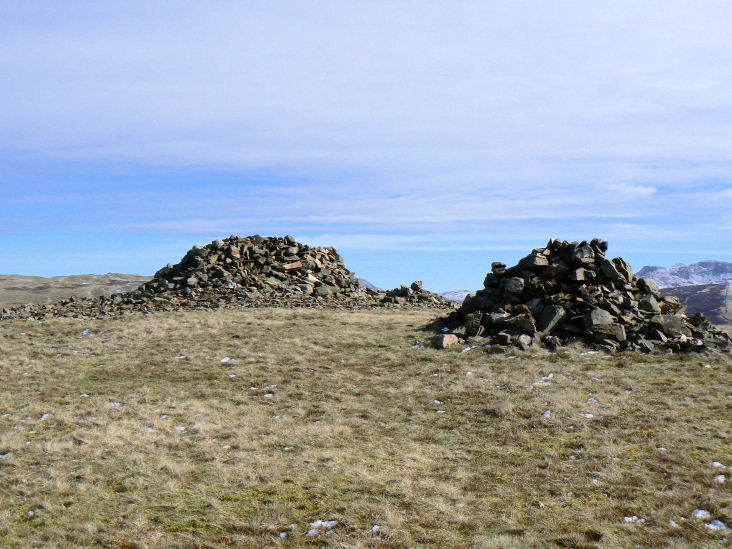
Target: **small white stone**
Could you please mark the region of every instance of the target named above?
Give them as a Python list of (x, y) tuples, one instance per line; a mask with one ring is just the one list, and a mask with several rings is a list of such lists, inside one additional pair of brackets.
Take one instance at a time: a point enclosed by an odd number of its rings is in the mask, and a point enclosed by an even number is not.
[(308, 530), (309, 531), (305, 535), (311, 537), (316, 536), (319, 534), (319, 530), (315, 528)]
[(673, 528), (680, 528), (680, 526), (673, 520), (669, 520), (669, 526)]
[(710, 530), (717, 531), (726, 531), (727, 529), (726, 525), (721, 521), (716, 519), (705, 525), (706, 528)]
[(46, 419), (52, 415), (49, 413), (45, 413), (41, 416), (40, 421), (42, 421)]
[(542, 417), (547, 418), (549, 418), (551, 415), (551, 411), (549, 410), (545, 410), (547, 411), (543, 412)]
[(231, 360), (234, 360), (227, 356), (225, 356), (219, 361), (222, 363), (227, 363), (233, 361)]
[(666, 451), (666, 448), (661, 446), (662, 447), (656, 447), (657, 451)]
[(725, 483), (726, 479), (725, 475), (721, 474), (714, 476), (714, 481), (718, 483), (723, 484)]
[(280, 540), (281, 539), (285, 540), (287, 536), (287, 532), (283, 532), (285, 531), (279, 533)]
[(146, 430), (148, 432), (154, 432), (154, 429), (150, 427), (147, 427)]
[(89, 397), (89, 395), (85, 393), (83, 393), (79, 396), (83, 398)]
[(445, 410), (437, 410), (436, 413), (441, 414), (445, 413)]
[(163, 419), (165, 419), (169, 417), (167, 414), (162, 414), (161, 417)]
[(379, 532), (377, 531), (381, 530), (381, 526), (379, 525), (374, 525), (371, 530), (373, 531), (371, 532)]
[(228, 377), (231, 378), (235, 378), (236, 376), (236, 374), (229, 374)]
[(122, 403), (120, 402), (110, 402), (110, 405), (113, 407), (118, 408), (122, 406)]
[(627, 523), (641, 524), (645, 523), (645, 519), (644, 518), (640, 518), (634, 515), (632, 516), (628, 516), (624, 517), (624, 521)]
[(34, 516), (35, 516), (35, 511), (31, 510), (30, 509), (27, 513), (27, 516), (30, 518)]
[(181, 425), (177, 425), (176, 427), (175, 425), (175, 430), (179, 431), (183, 431), (185, 430), (185, 426)]
[(437, 405), (442, 404), (442, 401), (438, 400), (435, 400), (433, 401), (435, 405), (436, 403)]
[(585, 412), (584, 417), (588, 419), (594, 418), (594, 415), (591, 413), (586, 413)]
[(266, 398), (270, 398), (273, 397), (273, 393), (265, 393), (263, 396)]
[(725, 467), (722, 463), (717, 461), (713, 461), (712, 463), (712, 467), (717, 468), (723, 468)]
[(467, 373), (466, 371), (466, 376), (469, 376), (473, 374), (473, 372), (472, 371), (468, 371)]
[(292, 446), (287, 446), (282, 449), (285, 451), (290, 451), (294, 449), (294, 447)]
[(708, 511), (701, 509), (695, 509), (692, 514), (692, 518), (700, 520), (704, 520), (705, 519), (710, 518), (710, 514)]
[(9, 457), (13, 455), (12, 451), (9, 451), (3, 454), (0, 454), (0, 459), (4, 459)]

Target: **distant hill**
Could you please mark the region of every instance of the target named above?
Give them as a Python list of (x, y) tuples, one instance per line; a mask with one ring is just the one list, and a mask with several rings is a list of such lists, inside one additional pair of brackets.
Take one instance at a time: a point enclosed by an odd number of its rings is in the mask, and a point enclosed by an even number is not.
[(0, 275), (0, 307), (29, 303), (48, 303), (71, 296), (80, 297), (95, 297), (134, 290), (141, 284), (152, 278), (147, 276), (113, 273), (108, 273), (103, 275), (95, 275), (91, 274), (50, 277), (27, 276), (14, 274)]
[[(51, 277), (27, 276), (14, 274), (0, 275), (0, 307), (29, 303), (48, 303), (72, 296), (79, 297), (97, 297), (110, 294), (127, 292), (135, 289), (141, 284), (153, 277), (115, 273), (108, 273), (103, 275), (95, 275), (91, 274)], [(375, 291), (383, 290), (364, 279), (358, 278), (360, 287), (369, 288)]]
[(732, 284), (705, 284), (684, 286), (662, 289), (662, 295), (674, 295), (680, 298), (682, 304), (687, 306), (687, 314), (691, 315), (702, 311), (713, 323), (719, 325), (732, 324)]
[(360, 288), (373, 290), (376, 291), (382, 291), (382, 289), (376, 286), (365, 279), (361, 278), (357, 278)]
[(654, 266), (643, 266), (635, 275), (639, 277), (648, 277), (654, 280), (659, 287), (664, 288), (698, 285), (720, 284), (732, 282), (732, 263), (720, 261), (707, 260), (687, 265), (679, 263), (667, 268)]

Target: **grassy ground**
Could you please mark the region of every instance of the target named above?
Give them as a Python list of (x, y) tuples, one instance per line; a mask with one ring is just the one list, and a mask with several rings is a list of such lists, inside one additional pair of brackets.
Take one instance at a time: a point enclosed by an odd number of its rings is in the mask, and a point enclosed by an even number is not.
[[(479, 349), (438, 351), (411, 347), (435, 312), (348, 312), (268, 310), (173, 313), (98, 321), (64, 320), (0, 325), (0, 547), (372, 547), (518, 547), (725, 547), (730, 533), (709, 530), (704, 524), (718, 518), (732, 528), (730, 419), (732, 359), (712, 356), (609, 356), (579, 353), (495, 355)], [(330, 533), (306, 536), (310, 523), (318, 519), (338, 521)], [(707, 521), (690, 518), (696, 508), (710, 512)], [(724, 473), (727, 484), (714, 480)]]

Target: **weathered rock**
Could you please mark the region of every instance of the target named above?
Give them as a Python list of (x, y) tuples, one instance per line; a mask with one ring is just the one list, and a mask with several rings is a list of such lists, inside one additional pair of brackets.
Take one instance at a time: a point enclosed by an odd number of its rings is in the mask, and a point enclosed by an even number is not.
[(613, 316), (608, 312), (602, 309), (596, 308), (584, 314), (583, 320), (584, 326), (587, 330), (593, 329), (596, 326), (612, 324), (614, 320)]
[(533, 341), (531, 337), (525, 334), (522, 334), (517, 337), (516, 342), (516, 346), (523, 350), (527, 350), (531, 346)]
[(594, 263), (595, 257), (595, 253), (591, 246), (586, 244), (584, 244), (579, 246), (572, 256), (575, 261), (582, 264), (587, 264)]
[(630, 263), (623, 258), (618, 257), (612, 259), (613, 264), (618, 272), (620, 274), (621, 274), (626, 282), (632, 282), (634, 278), (633, 272)]
[(548, 260), (544, 255), (532, 253), (519, 261), (518, 266), (519, 268), (529, 270), (538, 270), (544, 267), (548, 266)]
[(618, 342), (622, 342), (626, 341), (626, 333), (624, 328), (621, 324), (611, 323), (610, 324), (596, 325), (591, 328), (591, 332), (594, 334), (602, 334), (606, 336), (610, 336)]
[(638, 302), (639, 309), (644, 311), (656, 313), (661, 313), (661, 308), (659, 304), (653, 295), (648, 294), (643, 296), (642, 296)]
[(524, 289), (525, 284), (524, 279), (516, 277), (512, 277), (505, 280), (504, 294), (510, 296), (520, 296)]
[(439, 334), (429, 338), (430, 343), (435, 347), (439, 349), (443, 349), (451, 345), (455, 344), (459, 342), (459, 338), (454, 334)]
[(491, 270), (492, 274), (497, 275), (501, 275), (505, 274), (506, 266), (506, 264), (501, 262), (493, 262), (491, 266)]
[(640, 277), (636, 283), (639, 290), (644, 293), (650, 294), (657, 298), (661, 296), (660, 291), (657, 285), (651, 278), (647, 277)]
[(562, 306), (558, 305), (551, 305), (546, 307), (545, 307), (539, 320), (537, 327), (539, 331), (547, 334), (551, 332), (554, 327), (563, 319), (566, 314), (566, 312)]
[(465, 333), (468, 336), (473, 336), (478, 335), (478, 333), (482, 327), (481, 322), (483, 314), (479, 312), (471, 313), (466, 316), (464, 321)]
[(690, 336), (690, 332), (686, 325), (682, 317), (675, 315), (658, 315), (651, 318), (651, 325), (668, 337), (678, 337), (682, 335), (689, 334)]
[(602, 275), (609, 279), (613, 281), (623, 278), (613, 262), (607, 259), (608, 258), (603, 258), (600, 262), (600, 271)]

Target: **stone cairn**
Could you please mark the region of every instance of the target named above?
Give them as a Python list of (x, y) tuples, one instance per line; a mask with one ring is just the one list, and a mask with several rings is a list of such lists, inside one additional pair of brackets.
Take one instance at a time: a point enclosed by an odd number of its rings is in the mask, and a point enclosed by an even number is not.
[(608, 243), (597, 238), (589, 242), (571, 242), (551, 239), (545, 247), (535, 249), (515, 266), (508, 268), (503, 263), (494, 262), (484, 281), (484, 288), (467, 297), (460, 308), (430, 326), (442, 332), (432, 338), (433, 345), (442, 348), (463, 338), (472, 338), (498, 347), (515, 346), (525, 350), (532, 346), (553, 349), (573, 343), (580, 343), (610, 352), (623, 351), (699, 352), (713, 349), (725, 350), (732, 346), (729, 335), (713, 327), (701, 313), (688, 318), (677, 296), (662, 296), (656, 284), (649, 278), (636, 278), (629, 263), (623, 258), (606, 258)]
[(157, 272), (152, 279), (133, 291), (92, 299), (69, 298), (56, 303), (41, 305), (27, 304), (0, 311), (0, 319), (39, 319), (57, 317), (102, 317), (136, 311), (147, 312), (186, 309), (207, 309), (227, 307), (316, 307), (343, 308), (394, 307), (428, 307), (447, 308), (453, 305), (436, 294), (422, 290), (420, 282), (385, 292), (361, 289), (355, 275), (346, 268), (340, 255), (331, 247), (312, 247), (296, 242), (293, 236), (277, 237), (263, 237), (258, 235), (243, 237), (233, 235), (225, 239), (218, 239), (205, 246), (196, 245), (188, 251), (177, 265), (168, 264)]

